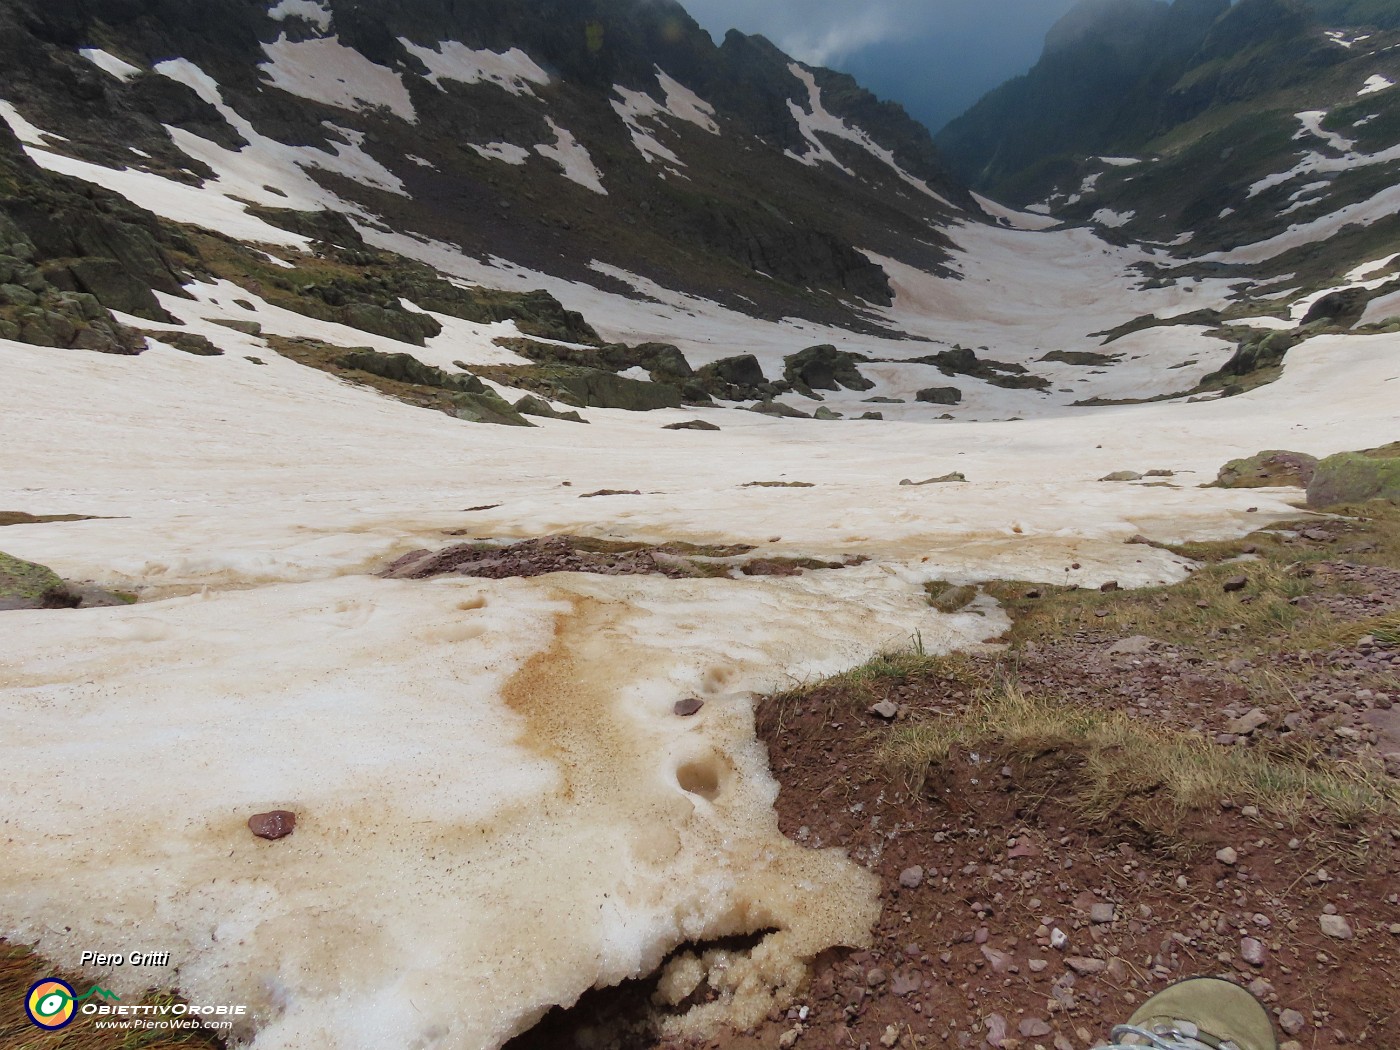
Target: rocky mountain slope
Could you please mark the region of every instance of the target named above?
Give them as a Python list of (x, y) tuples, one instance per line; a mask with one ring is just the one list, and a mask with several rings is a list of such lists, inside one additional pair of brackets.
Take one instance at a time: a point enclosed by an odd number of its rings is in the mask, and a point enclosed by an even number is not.
[[(925, 129), (838, 74), (801, 67), (761, 39), (732, 34), (718, 47), (677, 5), (655, 2), (450, 4), (282, 3), (269, 10), (227, 0), (209, 4), (96, 2), (61, 6), (15, 0), (0, 9), (6, 100), (21, 116), (50, 133), (47, 146), (81, 161), (170, 177), (190, 187), (232, 177), (219, 163), (229, 150), (255, 153), (263, 166), (226, 190), (259, 206), (304, 209), (331, 205), (406, 233), (447, 241), (481, 257), (503, 253), (519, 265), (576, 278), (596, 277), (589, 265), (614, 267), (773, 315), (846, 316), (848, 304), (889, 302), (888, 278), (853, 246), (858, 243), (921, 265), (936, 266), (947, 245), (937, 227), (972, 201), (942, 170)], [(277, 163), (293, 169), (294, 180), (268, 172)]]
[[(989, 193), (1072, 222), (1093, 222), (1135, 239), (1177, 243), (1178, 254), (1196, 256), (1223, 249), (1222, 260), (1257, 263), (1270, 256), (1261, 251), (1230, 251), (1353, 207), (1337, 222), (1379, 223), (1362, 245), (1357, 238), (1324, 261), (1340, 273), (1369, 258), (1364, 252), (1393, 238), (1381, 193), (1396, 182), (1397, 100), (1389, 88), (1400, 75), (1400, 40), (1381, 18), (1366, 29), (1355, 24), (1370, 12), (1359, 5), (1305, 5), (1295, 0), (1178, 0), (1174, 3), (1113, 1), (1081, 4), (1050, 33), (1039, 65), (991, 94), (938, 136), (954, 168)], [(1298, 269), (1293, 258), (1274, 267), (1275, 272)]]

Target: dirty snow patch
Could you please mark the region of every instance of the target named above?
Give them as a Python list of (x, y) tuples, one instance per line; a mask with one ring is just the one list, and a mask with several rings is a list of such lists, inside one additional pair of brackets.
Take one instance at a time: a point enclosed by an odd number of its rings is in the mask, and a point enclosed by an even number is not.
[(269, 10), (269, 17), (280, 22), (292, 17), (300, 18), (315, 25), (323, 31), (330, 27), (332, 20), (332, 12), (320, 3), (309, 0), (281, 0), (278, 4)]
[(418, 45), (401, 36), (398, 42), (429, 69), (428, 80), (441, 89), (443, 79), (467, 84), (492, 83), (514, 95), (534, 95), (533, 85), (545, 86), (550, 83), (550, 75), (521, 50), (516, 47), (499, 53), (486, 49), (476, 50), (456, 41), (443, 41), (434, 48)]
[(793, 100), (788, 100), (788, 109), (809, 147), (805, 154), (799, 155), (790, 150), (784, 151), (788, 156), (808, 166), (825, 163), (851, 176), (855, 174), (839, 161), (822, 138), (823, 134), (855, 144), (891, 168), (902, 181), (949, 208), (958, 210), (956, 205), (929, 187), (926, 183), (903, 170), (894, 159), (893, 152), (875, 143), (866, 132), (850, 125), (825, 109), (820, 88), (811, 72), (797, 63), (790, 63), (788, 69), (807, 89), (809, 111)]
[(519, 146), (505, 142), (483, 144), (472, 144), (471, 149), (483, 157), (490, 159), (498, 160), (511, 165), (523, 165), (529, 157), (529, 151)]
[(402, 119), (412, 123), (418, 120), (411, 99), (398, 73), (371, 61), (357, 51), (341, 44), (336, 36), (293, 42), (285, 36), (262, 46), (270, 61), (260, 64), (259, 69), (273, 86), (301, 98), (351, 111), (384, 106)]
[(1091, 221), (1108, 228), (1116, 229), (1125, 225), (1135, 217), (1135, 211), (1117, 212), (1111, 209), (1104, 208), (1095, 212), (1091, 217)]
[(990, 199), (974, 193), (973, 198), (984, 213), (996, 219), (1002, 219), (1012, 228), (1032, 231), (1043, 230), (1060, 225), (1061, 221), (1037, 212), (1035, 205), (1023, 212), (1017, 211)]
[(141, 74), (142, 70), (138, 67), (119, 58), (100, 48), (81, 48), (79, 54), (100, 69), (121, 81), (127, 81)]
[(657, 79), (666, 97), (665, 108), (672, 116), (690, 123), (712, 134), (718, 135), (721, 131), (715, 120), (715, 110), (710, 104), (701, 99), (690, 89), (673, 79), (658, 67), (656, 67)]
[(560, 165), (566, 178), (600, 195), (608, 195), (601, 181), (601, 174), (594, 165), (586, 148), (580, 144), (568, 130), (560, 127), (552, 118), (546, 118), (548, 124), (555, 135), (555, 142), (551, 144), (541, 144), (534, 147), (536, 152)]
[(1356, 142), (1346, 138), (1337, 133), (1322, 128), (1321, 123), (1329, 114), (1325, 111), (1305, 111), (1294, 114), (1303, 126), (1294, 137), (1301, 139), (1306, 134), (1310, 134), (1324, 141), (1338, 152), (1347, 153), (1354, 149)]
[(45, 139), (68, 141), (62, 136), (39, 128), (28, 121), (8, 101), (0, 100), (0, 119), (4, 119), (12, 131), (22, 144), (44, 147), (50, 144)]

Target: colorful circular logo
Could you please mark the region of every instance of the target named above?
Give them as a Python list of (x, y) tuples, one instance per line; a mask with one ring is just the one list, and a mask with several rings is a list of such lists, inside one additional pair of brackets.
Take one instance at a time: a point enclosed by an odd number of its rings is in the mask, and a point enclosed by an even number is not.
[(26, 1013), (33, 1024), (45, 1030), (55, 1030), (63, 1028), (73, 1021), (76, 1014), (74, 989), (61, 979), (49, 978), (37, 982), (30, 988), (26, 1000)]

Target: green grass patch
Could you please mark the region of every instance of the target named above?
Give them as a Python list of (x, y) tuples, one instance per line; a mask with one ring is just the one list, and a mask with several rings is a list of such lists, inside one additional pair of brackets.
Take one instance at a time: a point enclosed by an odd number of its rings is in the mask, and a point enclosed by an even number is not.
[(1188, 813), (1216, 807), (1226, 798), (1290, 819), (1321, 812), (1340, 825), (1353, 826), (1371, 816), (1392, 814), (1400, 809), (1400, 785), (1375, 768), (1329, 761), (1310, 751), (1226, 748), (1194, 734), (1164, 729), (1121, 712), (1062, 702), (1050, 697), (1030, 695), (1009, 681), (981, 691), (974, 702), (962, 711), (892, 728), (877, 756), (884, 771), (920, 791), (961, 752), (991, 754), (1033, 776), (1037, 762), (1072, 768), (1073, 775), (1057, 779), (1063, 795), (1057, 799), (1089, 825), (1125, 819), (1152, 833), (1170, 836)]

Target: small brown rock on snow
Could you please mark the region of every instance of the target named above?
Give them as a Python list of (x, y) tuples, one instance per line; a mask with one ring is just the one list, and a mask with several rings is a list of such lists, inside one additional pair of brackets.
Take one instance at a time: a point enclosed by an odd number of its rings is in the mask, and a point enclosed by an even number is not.
[(247, 824), (251, 832), (257, 837), (269, 840), (278, 840), (292, 833), (296, 824), (296, 814), (285, 809), (256, 814), (248, 819)]
[(694, 715), (699, 712), (704, 705), (704, 701), (693, 697), (680, 700), (674, 706), (674, 712), (677, 716), (684, 717), (689, 717)]

